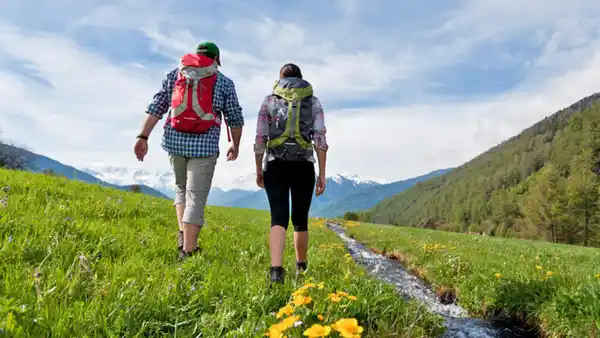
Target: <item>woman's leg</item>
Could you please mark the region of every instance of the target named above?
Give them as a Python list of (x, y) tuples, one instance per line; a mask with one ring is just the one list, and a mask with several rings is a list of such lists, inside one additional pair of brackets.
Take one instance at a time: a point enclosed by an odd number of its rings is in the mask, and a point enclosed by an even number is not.
[(294, 173), (291, 188), (292, 212), (291, 216), (294, 229), (294, 244), (296, 252), (296, 256), (297, 272), (302, 271), (307, 269), (308, 230), (308, 224), (309, 212), (315, 185), (315, 171), (313, 162), (296, 162), (292, 171)]
[(283, 282), (283, 258), (285, 246), (285, 236), (289, 221), (289, 174), (284, 162), (276, 160), (267, 163), (267, 167), (264, 176), (264, 184), (269, 203), (271, 215), (270, 244), (271, 268), (271, 280), (274, 282)]

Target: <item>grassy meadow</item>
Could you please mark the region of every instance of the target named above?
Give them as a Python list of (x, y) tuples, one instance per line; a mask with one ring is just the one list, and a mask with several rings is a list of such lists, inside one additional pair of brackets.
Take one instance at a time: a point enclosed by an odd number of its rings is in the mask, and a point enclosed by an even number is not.
[(0, 169), (0, 336), (19, 337), (135, 337), (145, 336), (200, 337), (315, 337), (328, 333), (328, 337), (435, 337), (443, 331), (440, 318), (431, 314), (417, 304), (404, 302), (391, 287), (365, 276), (363, 269), (352, 262), (337, 236), (315, 220), (310, 227), (309, 272), (296, 279), (290, 230), (286, 252), (286, 285), (269, 287), (267, 282), (269, 262), (268, 243), (268, 213), (259, 211), (208, 207), (207, 224), (199, 236), (203, 253), (183, 262), (177, 262), (176, 234), (177, 230), (172, 201), (72, 181), (59, 177)]
[(524, 240), (518, 240), (404, 227), (346, 222), (347, 233), (373, 250), (400, 261), (440, 291), (447, 290), (457, 293), (460, 305), (476, 316), (491, 317), (502, 314), (536, 325), (549, 337), (600, 337), (600, 249)]

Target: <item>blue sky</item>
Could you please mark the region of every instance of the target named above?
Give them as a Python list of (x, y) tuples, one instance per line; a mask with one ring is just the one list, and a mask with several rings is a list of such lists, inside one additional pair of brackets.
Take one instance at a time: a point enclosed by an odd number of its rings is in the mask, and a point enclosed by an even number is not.
[[(235, 81), (246, 119), (241, 156), (234, 164), (220, 159), (214, 183), (224, 187), (235, 177), (253, 173), (252, 143), (257, 109), (285, 62), (297, 63), (325, 106), (330, 145), (328, 173), (349, 172), (390, 181), (414, 176), (439, 168), (459, 165), (540, 119), (589, 94), (600, 91), (600, 2), (589, 0), (526, 0), (511, 4), (498, 0), (417, 1), (352, 0), (288, 2), (215, 0), (196, 1), (154, 0), (97, 1), (65, 0), (5, 0), (0, 3), (0, 127), (4, 137), (53, 158), (78, 167), (88, 167), (93, 163), (169, 171), (166, 155), (160, 147), (161, 125), (152, 133), (149, 159), (140, 165), (131, 154), (134, 138), (144, 117), (144, 109), (166, 72), (176, 66), (179, 55), (192, 50), (197, 42), (210, 38), (222, 47), (223, 72)], [(222, 136), (222, 150), (226, 150), (226, 138)]]

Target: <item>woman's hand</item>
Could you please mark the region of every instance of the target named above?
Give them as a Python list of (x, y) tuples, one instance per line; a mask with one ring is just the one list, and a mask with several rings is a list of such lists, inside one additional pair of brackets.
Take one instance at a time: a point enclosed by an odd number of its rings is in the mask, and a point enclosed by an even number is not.
[(320, 196), (325, 191), (326, 185), (326, 179), (324, 175), (319, 175), (316, 184), (316, 189), (315, 194), (316, 196)]

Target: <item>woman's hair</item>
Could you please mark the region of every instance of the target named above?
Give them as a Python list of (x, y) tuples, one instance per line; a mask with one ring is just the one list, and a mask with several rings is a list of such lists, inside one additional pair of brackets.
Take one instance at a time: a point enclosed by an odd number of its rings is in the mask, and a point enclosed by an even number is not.
[(288, 63), (283, 66), (280, 71), (280, 78), (292, 77), (296, 77), (302, 79), (302, 74), (300, 68), (296, 65), (292, 63)]

